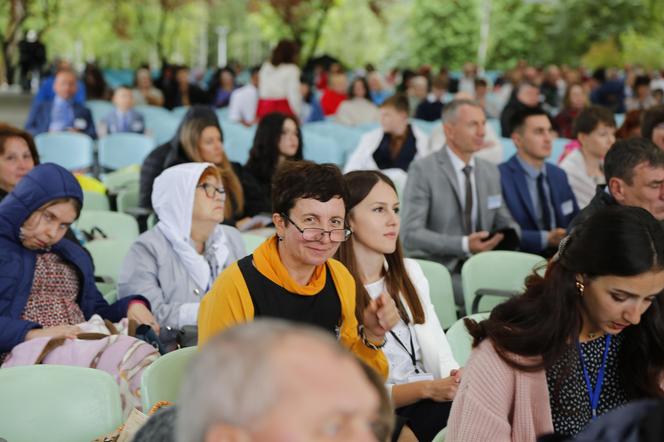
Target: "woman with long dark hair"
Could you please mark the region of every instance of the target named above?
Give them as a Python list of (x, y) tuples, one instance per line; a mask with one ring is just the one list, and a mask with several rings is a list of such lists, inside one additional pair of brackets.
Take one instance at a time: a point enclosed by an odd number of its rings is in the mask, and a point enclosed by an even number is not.
[(459, 366), (452, 354), (430, 299), (428, 282), (416, 260), (404, 258), (399, 238), (400, 223), (399, 214), (399, 201), (394, 183), (380, 171), (356, 171), (348, 173), (343, 177), (348, 189), (348, 223), (353, 233), (348, 241), (341, 243), (337, 255), (338, 259), (349, 269), (355, 280), (356, 288), (356, 310), (358, 318), (370, 302), (385, 292), (393, 298), (399, 310), (400, 319), (396, 326), (386, 334), (386, 344), (383, 349), (390, 367), (387, 386), (398, 415), (409, 420), (409, 425), (419, 440), (432, 440), (445, 425), (460, 379)]
[(599, 211), (575, 229), (561, 245), (558, 255), (551, 261), (544, 276), (534, 274), (527, 279), (525, 293), (494, 308), (489, 318), (479, 323), (466, 320), (475, 348), (468, 363), (451, 412), (446, 441), (531, 441), (543, 434), (553, 432), (563, 435), (574, 435), (596, 417), (636, 399), (664, 397), (664, 317), (661, 294), (664, 289), (664, 231), (658, 221), (645, 209), (623, 206), (610, 206)]
[(279, 164), (286, 160), (302, 160), (302, 137), (298, 122), (292, 117), (278, 112), (274, 112), (264, 116), (257, 128), (248, 160), (242, 172), (242, 186), (244, 190), (245, 204), (245, 215), (250, 216), (271, 213), (271, 188), (272, 178)]

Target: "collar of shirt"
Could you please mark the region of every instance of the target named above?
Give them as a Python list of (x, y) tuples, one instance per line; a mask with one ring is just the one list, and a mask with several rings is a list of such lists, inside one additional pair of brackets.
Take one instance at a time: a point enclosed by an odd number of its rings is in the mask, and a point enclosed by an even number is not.
[[(462, 159), (458, 157), (454, 151), (447, 145), (447, 150), (451, 161), (455, 171), (461, 171), (466, 165)], [(468, 163), (474, 170), (475, 168), (475, 158), (473, 155)]]
[(444, 101), (444, 95), (439, 98), (441, 99), (436, 98), (436, 97), (433, 93), (429, 93), (427, 96), (427, 101), (431, 103), (441, 102), (442, 104)]
[(544, 163), (541, 168), (537, 169), (525, 161), (520, 157), (520, 156), (516, 155), (517, 160), (525, 172), (529, 177), (536, 180), (539, 175), (542, 174), (546, 177), (546, 168)]

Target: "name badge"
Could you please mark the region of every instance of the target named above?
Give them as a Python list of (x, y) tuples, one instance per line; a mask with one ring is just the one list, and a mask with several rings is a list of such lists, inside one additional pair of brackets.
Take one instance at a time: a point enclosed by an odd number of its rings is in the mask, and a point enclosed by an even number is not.
[(487, 205), (489, 210), (496, 209), (500, 208), (502, 204), (502, 197), (499, 193), (498, 195), (492, 195), (488, 196), (487, 201)]
[(87, 128), (87, 123), (85, 119), (81, 118), (76, 118), (73, 125), (75, 129), (83, 130)]
[(573, 211), (573, 200), (567, 200), (561, 204), (561, 211), (564, 216), (571, 214)]
[(134, 121), (131, 126), (132, 131), (137, 132), (142, 132), (143, 130), (143, 124), (139, 121)]
[(418, 374), (414, 374), (408, 377), (408, 381), (409, 383), (413, 382), (422, 381), (429, 381), (434, 380), (433, 374), (425, 373), (420, 373)]

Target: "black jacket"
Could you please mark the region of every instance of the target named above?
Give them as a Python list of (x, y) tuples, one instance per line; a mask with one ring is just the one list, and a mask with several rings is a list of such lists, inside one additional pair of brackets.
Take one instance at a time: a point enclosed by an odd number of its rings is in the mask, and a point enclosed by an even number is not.
[(597, 211), (605, 207), (616, 205), (618, 204), (614, 198), (605, 190), (607, 186), (601, 185), (597, 187), (595, 195), (587, 206), (579, 212), (579, 214), (572, 220), (567, 229), (569, 233), (578, 225), (586, 220)]

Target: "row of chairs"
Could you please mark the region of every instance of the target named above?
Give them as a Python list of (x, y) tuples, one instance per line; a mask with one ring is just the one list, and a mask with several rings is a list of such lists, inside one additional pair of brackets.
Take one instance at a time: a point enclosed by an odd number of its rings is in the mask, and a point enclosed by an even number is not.
[[(101, 370), (81, 367), (50, 365), (34, 365), (0, 370), (0, 425), (0, 438), (14, 442), (41, 440), (69, 442), (86, 442), (111, 432), (122, 424), (121, 398), (117, 384), (111, 375)], [(144, 371), (141, 381), (142, 407), (146, 412), (159, 401), (167, 401), (177, 403), (180, 389), (189, 363), (196, 352), (196, 346), (173, 351), (159, 358)], [(465, 364), (471, 352), (471, 338), (462, 319), (453, 324), (446, 335), (455, 358), (461, 365)], [(479, 321), (486, 318), (488, 314), (477, 314), (469, 318)], [(435, 440), (444, 441), (444, 431)]]

